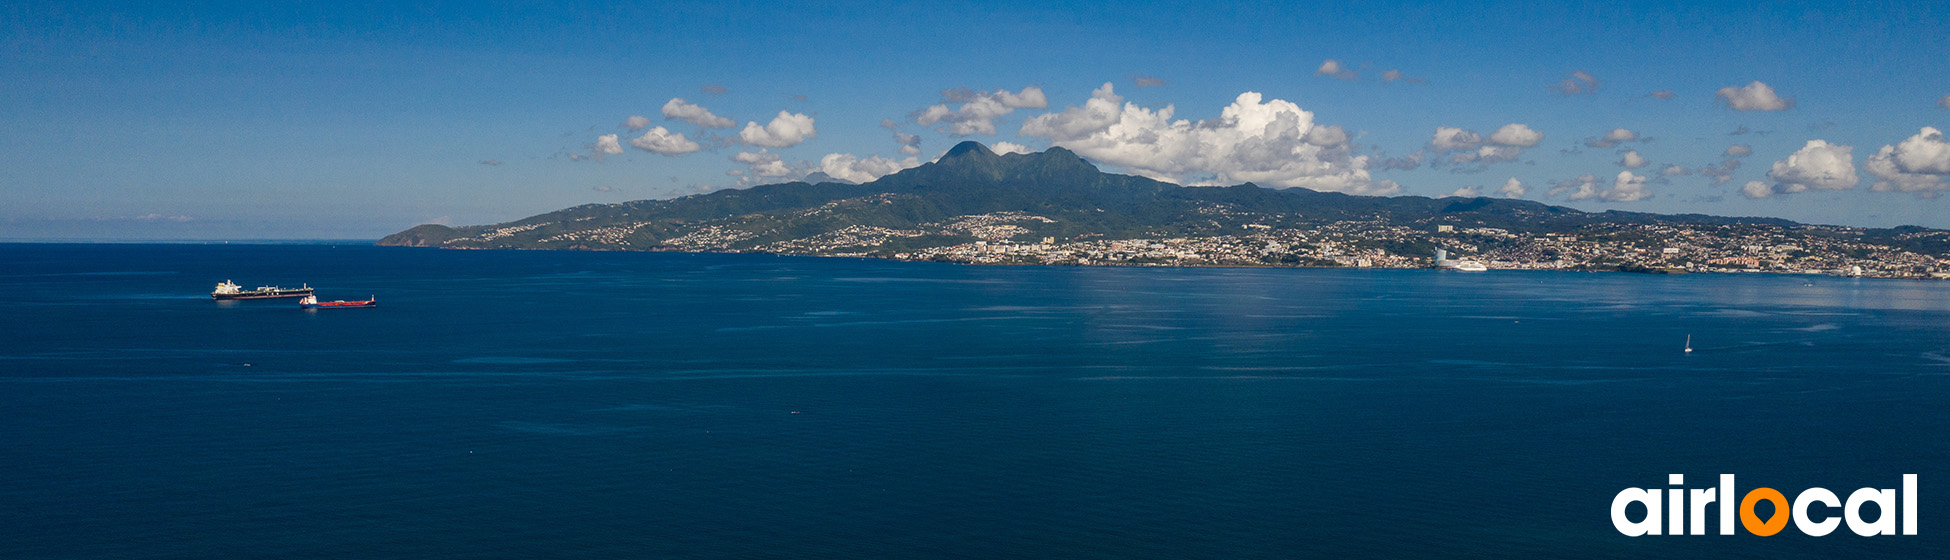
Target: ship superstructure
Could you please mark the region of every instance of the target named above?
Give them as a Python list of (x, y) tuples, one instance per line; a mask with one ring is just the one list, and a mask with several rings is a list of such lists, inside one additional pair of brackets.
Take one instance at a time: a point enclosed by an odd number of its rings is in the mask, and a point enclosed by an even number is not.
[(227, 280), (216, 285), (215, 290), (211, 293), (211, 297), (216, 300), (261, 299), (293, 297), (300, 297), (312, 294), (314, 290), (306, 284), (300, 288), (285, 288), (274, 286), (261, 286), (254, 289), (244, 290), (241, 286)]

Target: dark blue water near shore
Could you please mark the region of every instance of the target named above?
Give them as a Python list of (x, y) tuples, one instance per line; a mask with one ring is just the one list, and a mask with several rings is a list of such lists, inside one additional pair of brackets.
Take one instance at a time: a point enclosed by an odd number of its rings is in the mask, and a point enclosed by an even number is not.
[[(773, 256), (451, 251), (339, 246), (0, 245), (0, 558), (774, 558), (1803, 557), (1944, 557), (1950, 550), (1950, 352), (1950, 284), (1813, 277), (1332, 270), (980, 267)], [(1611, 496), (1627, 486), (1663, 488), (1668, 472), (1706, 488), (1718, 473), (1737, 473), (1744, 488), (1896, 488), (1903, 472), (1921, 475), (1921, 536), (1861, 538), (1844, 528), (1827, 537), (1622, 537), (1608, 521)], [(311, 283), (326, 300), (378, 296), (380, 309), (305, 312), (291, 300), (215, 303), (206, 294), (224, 278), (246, 285)]]

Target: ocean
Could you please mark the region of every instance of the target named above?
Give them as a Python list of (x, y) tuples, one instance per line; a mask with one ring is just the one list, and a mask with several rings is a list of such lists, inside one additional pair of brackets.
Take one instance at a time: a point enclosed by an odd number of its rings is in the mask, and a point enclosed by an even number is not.
[[(0, 245), (0, 558), (1075, 558), (1946, 557), (1950, 540), (1950, 380), (1950, 283), (1805, 276), (1210, 268), (997, 267), (758, 255), (430, 250), (343, 245)], [(1745, 489), (1898, 488), (1903, 474), (1920, 475), (1919, 536), (1858, 537), (1845, 527), (1828, 536), (1622, 536), (1609, 520), (1613, 496), (1627, 487), (1666, 488), (1671, 473), (1702, 489), (1731, 472)], [(293, 299), (213, 303), (208, 291), (226, 278), (245, 286), (310, 284), (323, 300), (377, 298), (378, 309), (300, 311)]]

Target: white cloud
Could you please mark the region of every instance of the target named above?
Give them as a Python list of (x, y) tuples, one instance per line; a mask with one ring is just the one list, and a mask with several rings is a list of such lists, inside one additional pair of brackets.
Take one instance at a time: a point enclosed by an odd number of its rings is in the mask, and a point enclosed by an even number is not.
[(1727, 86), (1717, 91), (1716, 96), (1730, 108), (1741, 111), (1779, 111), (1791, 108), (1794, 104), (1794, 98), (1780, 98), (1771, 87), (1759, 80), (1742, 87)]
[(1574, 179), (1557, 182), (1557, 186), (1548, 192), (1553, 196), (1564, 195), (1567, 200), (1574, 201), (1596, 199), (1612, 202), (1634, 202), (1649, 198), (1653, 195), (1646, 187), (1647, 177), (1636, 175), (1629, 171), (1620, 171), (1609, 187), (1603, 187), (1595, 175), (1587, 174)]
[(1522, 198), (1528, 192), (1526, 186), (1516, 178), (1512, 177), (1501, 187), (1497, 190), (1496, 194), (1509, 198)]
[(1393, 194), (1401, 189), (1395, 182), (1371, 180), (1367, 156), (1352, 156), (1345, 147), (1325, 147), (1306, 141), (1316, 125), (1313, 114), (1286, 100), (1266, 100), (1257, 92), (1242, 93), (1217, 118), (1203, 121), (1173, 120), (1174, 106), (1153, 111), (1122, 100), (1107, 82), (1082, 106), (1030, 118), (1020, 129), (1023, 136), (1046, 138), (1096, 162), (1122, 167), (1130, 173), (1183, 183), (1207, 179), (1221, 183), (1250, 182), (1273, 187), (1297, 187), (1362, 194)]
[(1942, 132), (1933, 127), (1922, 127), (1919, 133), (1895, 145), (1886, 145), (1876, 154), (1868, 158), (1863, 168), (1878, 179), (1871, 188), (1877, 191), (1913, 192), (1925, 197), (1936, 197), (1941, 191), (1950, 190), (1950, 143), (1946, 143)]
[(1646, 188), (1646, 177), (1636, 175), (1629, 171), (1621, 171), (1616, 178), (1612, 188), (1606, 191), (1603, 197), (1606, 201), (1621, 202), (1630, 202), (1642, 200), (1653, 196)]
[(1478, 148), (1475, 154), (1475, 160), (1484, 164), (1514, 161), (1522, 154), (1523, 149), (1519, 147), (1490, 145), (1486, 145)]
[(817, 135), (814, 125), (814, 119), (804, 114), (794, 114), (783, 110), (771, 121), (762, 127), (757, 122), (749, 122), (739, 134), (740, 140), (751, 145), (778, 148), (794, 146)]
[(641, 130), (648, 127), (651, 121), (646, 117), (633, 115), (627, 118), (623, 125), (626, 129), (633, 130)]
[(1742, 189), (1742, 194), (1750, 198), (1757, 199), (1771, 197), (1774, 193), (1774, 189), (1766, 182), (1756, 180), (1747, 182)]
[(1621, 144), (1639, 140), (1638, 134), (1634, 131), (1622, 128), (1615, 128), (1600, 136), (1590, 137), (1583, 140), (1584, 145), (1596, 148), (1611, 148)]
[(1634, 150), (1628, 150), (1623, 155), (1622, 159), (1615, 163), (1623, 167), (1635, 169), (1643, 167), (1650, 162)]
[(1036, 152), (1027, 146), (1020, 144), (1003, 141), (995, 143), (989, 147), (996, 155), (1013, 153), (1020, 154), (1028, 154)]
[(1751, 146), (1743, 144), (1735, 144), (1730, 146), (1723, 152), (1722, 156), (1738, 158), (1741, 157), (1746, 157), (1752, 154), (1752, 150)]
[(1454, 197), (1474, 198), (1480, 196), (1480, 187), (1476, 186), (1464, 186), (1451, 193), (1449, 196)]
[(1348, 68), (1338, 60), (1332, 59), (1327, 59), (1316, 70), (1315, 75), (1320, 76), (1326, 76), (1346, 81), (1352, 81), (1358, 78), (1358, 72)]
[[(996, 131), (993, 120), (1011, 113), (1017, 109), (1039, 109), (1048, 107), (1044, 92), (1036, 86), (1027, 86), (1018, 93), (1012, 93), (1006, 90), (986, 91), (958, 88), (942, 91), (945, 103), (931, 106), (913, 113), (915, 124), (926, 126), (942, 123), (941, 132), (957, 136), (967, 136), (977, 134), (994, 135)], [(958, 108), (950, 109), (947, 103), (962, 103)]]
[(1768, 175), (1769, 179), (1774, 182), (1773, 191), (1778, 194), (1798, 193), (1812, 189), (1827, 190), (1846, 190), (1854, 187), (1858, 179), (1852, 160), (1852, 146), (1831, 145), (1822, 140), (1809, 140), (1804, 147), (1782, 160), (1774, 163)]
[(1514, 161), (1520, 157), (1526, 147), (1534, 146), (1543, 139), (1543, 134), (1522, 124), (1513, 123), (1505, 125), (1490, 135), (1486, 142), (1483, 136), (1473, 131), (1456, 127), (1437, 127), (1428, 146), (1436, 154), (1450, 154), (1448, 158), (1435, 160), (1431, 165), (1474, 163), (1471, 167), (1457, 168), (1457, 172), (1482, 170), (1487, 164)]
[(819, 163), (819, 170), (831, 177), (855, 183), (867, 183), (886, 175), (921, 165), (918, 159), (911, 157), (901, 160), (894, 160), (875, 155), (863, 159), (850, 154), (835, 153), (824, 156)]
[(1491, 142), (1502, 145), (1527, 148), (1536, 146), (1545, 137), (1542, 133), (1534, 130), (1523, 124), (1511, 123), (1499, 128), (1488, 137)]
[(622, 154), (623, 150), (619, 142), (617, 134), (600, 135), (593, 147), (593, 151), (597, 154), (615, 155)]
[(1671, 165), (1661, 169), (1660, 174), (1663, 176), (1670, 176), (1689, 175), (1693, 172), (1686, 167), (1678, 165)]
[(1600, 82), (1595, 76), (1585, 71), (1580, 70), (1573, 72), (1566, 78), (1560, 82), (1551, 86), (1553, 90), (1565, 95), (1573, 95), (1594, 93)]
[(735, 126), (735, 121), (715, 115), (703, 107), (695, 104), (690, 103), (681, 98), (672, 98), (661, 109), (662, 115), (668, 119), (680, 120), (706, 129), (729, 128)]
[(1944, 136), (1940, 130), (1932, 127), (1922, 127), (1919, 133), (1894, 146), (1891, 152), (1893, 163), (1904, 173), (1943, 175), (1950, 174), (1950, 143), (1946, 143)]
[(1482, 142), (1481, 136), (1477, 133), (1465, 129), (1453, 127), (1436, 127), (1429, 145), (1438, 152), (1465, 151), (1475, 150)]
[(734, 155), (731, 159), (737, 162), (747, 164), (750, 176), (746, 180), (756, 177), (777, 178), (802, 176), (806, 174), (808, 165), (793, 166), (786, 164), (778, 154), (771, 153), (764, 150), (756, 152), (741, 152)]
[(702, 148), (699, 144), (687, 138), (681, 133), (674, 133), (661, 126), (657, 126), (647, 131), (641, 136), (630, 141), (631, 145), (640, 149), (653, 152), (667, 156), (675, 156), (681, 154), (695, 152)]

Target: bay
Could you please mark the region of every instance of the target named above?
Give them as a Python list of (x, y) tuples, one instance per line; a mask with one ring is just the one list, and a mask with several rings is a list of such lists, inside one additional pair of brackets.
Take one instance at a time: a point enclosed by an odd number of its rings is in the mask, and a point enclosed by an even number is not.
[[(0, 556), (15, 558), (347, 557), (862, 558), (1724, 557), (1942, 557), (1950, 546), (1932, 521), (1950, 513), (1934, 492), (1950, 454), (1950, 284), (1805, 276), (1199, 268), (994, 267), (758, 255), (425, 250), (339, 245), (0, 245)], [(1672, 472), (1701, 489), (1734, 472), (1744, 488), (1896, 488), (1905, 472), (1921, 476), (1921, 536), (1861, 538), (1844, 529), (1826, 537), (1623, 537), (1609, 523), (1611, 497), (1626, 487), (1662, 488)], [(377, 298), (378, 309), (302, 311), (290, 300), (211, 302), (209, 288), (226, 279), (248, 286), (311, 284), (323, 300)]]

